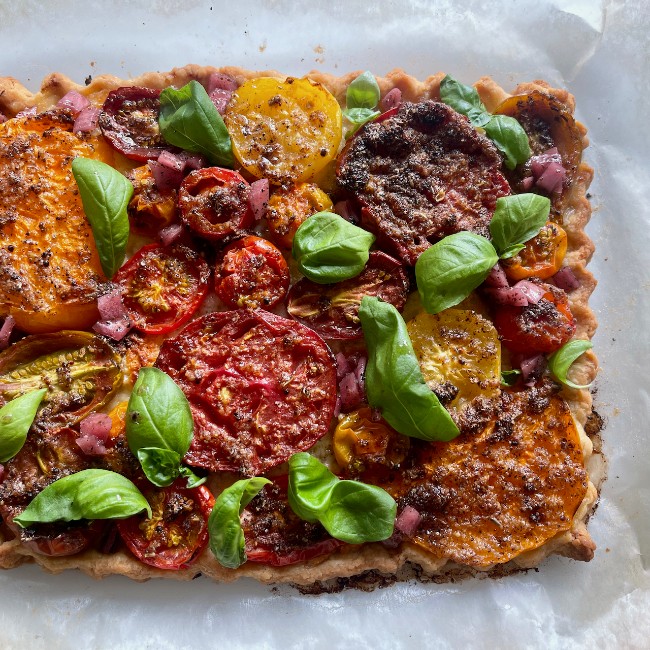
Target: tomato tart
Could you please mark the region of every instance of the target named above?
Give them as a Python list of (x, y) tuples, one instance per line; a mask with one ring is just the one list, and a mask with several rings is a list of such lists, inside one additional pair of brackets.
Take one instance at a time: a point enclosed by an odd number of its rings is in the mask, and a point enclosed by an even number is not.
[(536, 80), (507, 92), (486, 76), (471, 86), (441, 73), (420, 82), (399, 69), (377, 78), (369, 70), (339, 77), (315, 72), (302, 77), (190, 65), (129, 80), (100, 75), (81, 86), (61, 74), (51, 74), (34, 95), (12, 78), (0, 79), (0, 567), (34, 562), (55, 573), (73, 567), (97, 578), (117, 573), (139, 580), (162, 576), (188, 580), (200, 574), (226, 582), (242, 577), (321, 588), (395, 579), (505, 573), (536, 566), (550, 553), (590, 561), (596, 547), (585, 526), (598, 497), (597, 435), (590, 391), (598, 366), (590, 344), (597, 322), (587, 303), (596, 283), (586, 267), (594, 248), (584, 230), (591, 213), (586, 193), (593, 173), (581, 156), (588, 142), (569, 93)]

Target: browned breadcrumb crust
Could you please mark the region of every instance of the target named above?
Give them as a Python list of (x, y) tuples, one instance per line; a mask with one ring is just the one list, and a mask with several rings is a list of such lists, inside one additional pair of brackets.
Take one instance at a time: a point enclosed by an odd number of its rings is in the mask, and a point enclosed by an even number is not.
[[(565, 387), (561, 392), (578, 422), (586, 465), (591, 479), (585, 496), (574, 518), (571, 529), (554, 537), (541, 547), (522, 554), (506, 564), (479, 571), (434, 558), (416, 546), (407, 544), (399, 549), (388, 549), (380, 544), (366, 544), (359, 547), (347, 546), (329, 556), (316, 558), (305, 563), (279, 568), (251, 563), (234, 570), (223, 568), (207, 548), (190, 568), (178, 571), (163, 571), (142, 564), (126, 551), (105, 555), (93, 550), (76, 556), (54, 558), (35, 554), (16, 540), (0, 542), (0, 568), (11, 568), (26, 562), (34, 562), (53, 573), (76, 568), (96, 578), (119, 574), (141, 581), (156, 577), (190, 580), (201, 574), (226, 583), (246, 576), (265, 583), (290, 583), (307, 587), (312, 593), (349, 587), (368, 588), (390, 584), (393, 580), (413, 578), (437, 581), (454, 580), (470, 575), (502, 575), (537, 566), (547, 555), (556, 554), (587, 561), (593, 557), (595, 545), (586, 528), (586, 522), (595, 506), (598, 496), (597, 487), (603, 475), (601, 454), (592, 454), (593, 444), (582, 428), (589, 421), (593, 425), (592, 396), (588, 390), (576, 390)], [(253, 72), (234, 67), (218, 68), (188, 65), (165, 73), (151, 72), (127, 81), (108, 75), (96, 76), (88, 86), (77, 84), (62, 74), (55, 73), (45, 78), (40, 91), (34, 95), (14, 78), (0, 78), (0, 111), (11, 117), (26, 107), (35, 106), (41, 111), (50, 108), (68, 91), (76, 90), (100, 106), (109, 90), (126, 85), (138, 85), (156, 88), (179, 87), (194, 79), (205, 84), (212, 73), (221, 72), (231, 75), (240, 82), (259, 76), (285, 77), (276, 71)], [(570, 305), (577, 322), (576, 338), (592, 338), (598, 322), (587, 304), (597, 282), (586, 268), (595, 247), (584, 231), (592, 213), (586, 194), (594, 171), (582, 161), (567, 195), (562, 224), (568, 235), (568, 250), (565, 260), (580, 281), (580, 288), (570, 294)], [(405, 101), (439, 100), (439, 85), (445, 74), (438, 73), (421, 82), (397, 68), (378, 80), (383, 97), (391, 88), (399, 88)], [(573, 113), (575, 98), (565, 90), (552, 88), (543, 81), (520, 84), (509, 94), (488, 77), (484, 77), (474, 84), (488, 110), (492, 110), (507, 97), (537, 90), (552, 94)], [(360, 74), (360, 70), (340, 77), (320, 72), (308, 73), (310, 78), (323, 84), (344, 105), (347, 85)], [(573, 369), (574, 380), (583, 385), (594, 380), (598, 369), (596, 357), (590, 350)], [(578, 124), (587, 147), (586, 129)]]

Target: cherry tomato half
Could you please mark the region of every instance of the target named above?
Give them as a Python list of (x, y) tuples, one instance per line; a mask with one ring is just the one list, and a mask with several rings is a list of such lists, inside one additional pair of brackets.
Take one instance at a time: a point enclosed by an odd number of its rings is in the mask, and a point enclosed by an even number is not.
[(180, 479), (168, 487), (144, 489), (143, 493), (151, 505), (153, 516), (149, 518), (143, 513), (117, 522), (118, 531), (131, 552), (142, 562), (160, 569), (173, 570), (184, 568), (196, 559), (208, 542), (208, 518), (214, 505), (215, 499), (209, 490), (204, 486), (193, 488), (184, 487), (186, 479)]
[(203, 237), (213, 240), (220, 240), (246, 228), (252, 223), (254, 216), (248, 201), (250, 188), (248, 182), (237, 172), (216, 167), (211, 167), (193, 171), (184, 179), (180, 189), (179, 204), (182, 219), (190, 228)]
[(287, 263), (279, 250), (267, 240), (254, 236), (248, 236), (229, 245), (223, 252), (217, 267), (215, 282), (215, 291), (224, 303), (233, 308), (271, 308), (285, 297), (289, 287), (290, 275)]
[(207, 262), (197, 253), (182, 245), (165, 246), (150, 244), (140, 249), (117, 273), (114, 281), (120, 285), (125, 307), (137, 330), (150, 334), (162, 334), (172, 331), (188, 321), (200, 306), (207, 294), (210, 271)]
[(559, 271), (567, 249), (567, 233), (558, 225), (549, 221), (536, 236), (525, 244), (525, 248), (513, 257), (502, 261), (503, 267), (507, 276), (512, 280), (519, 280), (532, 277), (536, 277), (540, 279), (547, 279)]
[(503, 344), (512, 351), (524, 354), (551, 353), (558, 349), (572, 337), (576, 329), (576, 322), (570, 310), (565, 291), (544, 283), (539, 284), (547, 290), (539, 302), (525, 307), (503, 306), (498, 308), (494, 316), (494, 324), (502, 339)]
[(141, 161), (157, 159), (161, 152), (169, 148), (160, 132), (158, 122), (160, 90), (134, 86), (117, 88), (109, 93), (102, 108), (98, 122), (103, 134), (115, 149), (130, 159)]
[(177, 210), (177, 190), (172, 189), (161, 193), (156, 184), (148, 164), (131, 170), (127, 175), (134, 188), (134, 192), (128, 206), (128, 215), (132, 231), (141, 234), (152, 237), (156, 236), (161, 229), (169, 225), (176, 220)]

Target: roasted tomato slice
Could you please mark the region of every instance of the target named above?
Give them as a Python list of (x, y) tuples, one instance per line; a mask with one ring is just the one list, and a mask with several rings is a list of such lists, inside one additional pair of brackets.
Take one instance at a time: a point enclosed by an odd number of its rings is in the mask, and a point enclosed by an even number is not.
[(207, 294), (210, 271), (207, 262), (197, 253), (182, 245), (164, 247), (157, 244), (150, 244), (139, 250), (117, 273), (114, 280), (121, 288), (125, 307), (136, 328), (144, 333), (153, 334), (163, 334), (177, 328), (188, 321), (200, 306)]
[(378, 297), (392, 304), (401, 311), (405, 304), (409, 289), (408, 277), (401, 263), (383, 252), (373, 250), (363, 271), (357, 277), (330, 285), (317, 284), (304, 277), (290, 289), (287, 310), (290, 315), (313, 329), (326, 339), (353, 339), (362, 337), (362, 331), (358, 313), (361, 300), (365, 295)]
[(539, 284), (547, 290), (539, 302), (525, 307), (503, 306), (496, 309), (494, 316), (494, 324), (498, 331), (504, 345), (514, 352), (531, 355), (538, 353), (552, 353), (570, 340), (576, 329), (576, 322), (571, 312), (566, 294), (560, 289), (545, 283)]
[(245, 540), (245, 548), (248, 561), (276, 566), (284, 566), (306, 561), (316, 557), (328, 554), (343, 545), (341, 541), (331, 537), (319, 523), (307, 523), (292, 512), (287, 499), (287, 476), (273, 477), (273, 483), (267, 484), (259, 494), (251, 501), (242, 514), (241, 519)]
[(178, 192), (173, 189), (163, 192), (158, 189), (148, 164), (131, 170), (127, 175), (134, 188), (134, 193), (128, 206), (128, 215), (132, 231), (141, 234), (152, 237), (156, 236), (161, 229), (176, 221), (177, 212)]
[(157, 159), (161, 152), (169, 148), (160, 132), (158, 123), (160, 90), (135, 86), (116, 88), (108, 94), (99, 117), (99, 125), (104, 135), (115, 149), (130, 159), (141, 161)]
[(249, 204), (250, 185), (238, 172), (216, 167), (211, 167), (193, 171), (184, 179), (180, 189), (179, 204), (182, 220), (194, 231), (203, 237), (213, 240), (220, 240), (247, 228), (252, 222), (254, 216)]
[(29, 336), (16, 343), (0, 354), (0, 405), (20, 395), (45, 386), (48, 390), (37, 414), (34, 425), (38, 429), (55, 428), (76, 423), (92, 410), (96, 410), (109, 401), (121, 384), (120, 358), (102, 338), (86, 332), (64, 331), (58, 333)]
[(288, 459), (294, 452), (307, 450), (329, 431), (336, 403), (336, 370), (333, 355), (321, 338), (312, 330), (298, 323), (263, 310), (239, 310), (228, 312), (215, 312), (195, 320), (174, 338), (168, 339), (162, 346), (156, 365), (172, 377), (188, 397), (194, 420), (195, 429), (191, 447), (185, 459), (188, 464), (216, 471), (227, 470), (249, 475), (258, 475)]
[(543, 280), (550, 277), (560, 270), (567, 248), (567, 235), (563, 228), (552, 222), (548, 222), (537, 235), (526, 243), (525, 248), (512, 258), (501, 261), (506, 274), (511, 280), (519, 280), (532, 277), (536, 277)]
[(257, 236), (247, 236), (230, 244), (220, 256), (215, 277), (215, 290), (220, 299), (231, 308), (270, 308), (285, 298), (289, 287), (290, 275), (287, 263), (279, 250), (267, 240)]
[(209, 490), (204, 486), (193, 488), (184, 487), (186, 481), (182, 478), (166, 488), (143, 489), (143, 493), (151, 505), (153, 515), (151, 519), (144, 514), (118, 521), (118, 531), (131, 552), (142, 562), (160, 569), (177, 570), (185, 567), (195, 560), (207, 544), (208, 538), (208, 518), (214, 505), (215, 499)]

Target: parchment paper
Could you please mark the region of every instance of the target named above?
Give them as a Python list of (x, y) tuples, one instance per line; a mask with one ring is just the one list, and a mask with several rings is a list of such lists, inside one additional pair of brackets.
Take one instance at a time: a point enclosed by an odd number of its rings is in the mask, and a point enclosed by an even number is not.
[(599, 549), (589, 565), (552, 557), (536, 571), (497, 580), (473, 580), (441, 586), (404, 583), (370, 593), (353, 592), (309, 598), (287, 588), (275, 590), (248, 582), (221, 586), (200, 578), (188, 584), (162, 580), (139, 585), (119, 577), (98, 582), (74, 572), (52, 577), (31, 566), (0, 573), (0, 648), (56, 649), (61, 648), (459, 648), (650, 648), (650, 481), (648, 466), (649, 253), (650, 249), (648, 149), (650, 12), (646, 1), (451, 1), (267, 0), (263, 2), (176, 0), (85, 2), (1, 0), (0, 5), (0, 75), (13, 75), (36, 90), (44, 75), (57, 69), (81, 82), (88, 74), (113, 73), (124, 78), (149, 70), (165, 70), (190, 62), (219, 65), (231, 64), (300, 74), (316, 68), (337, 73), (368, 69), (380, 75), (397, 66), (420, 78), (443, 69), (467, 84), (488, 73), (508, 89), (520, 82), (540, 78), (570, 90), (577, 96), (578, 116), (589, 128), (591, 143), (586, 159), (597, 169), (591, 192), (595, 212), (588, 231), (598, 247), (591, 267), (601, 282), (591, 300), (601, 322), (594, 341), (602, 366), (595, 398), (597, 409), (608, 423), (604, 433), (609, 475), (590, 529)]

